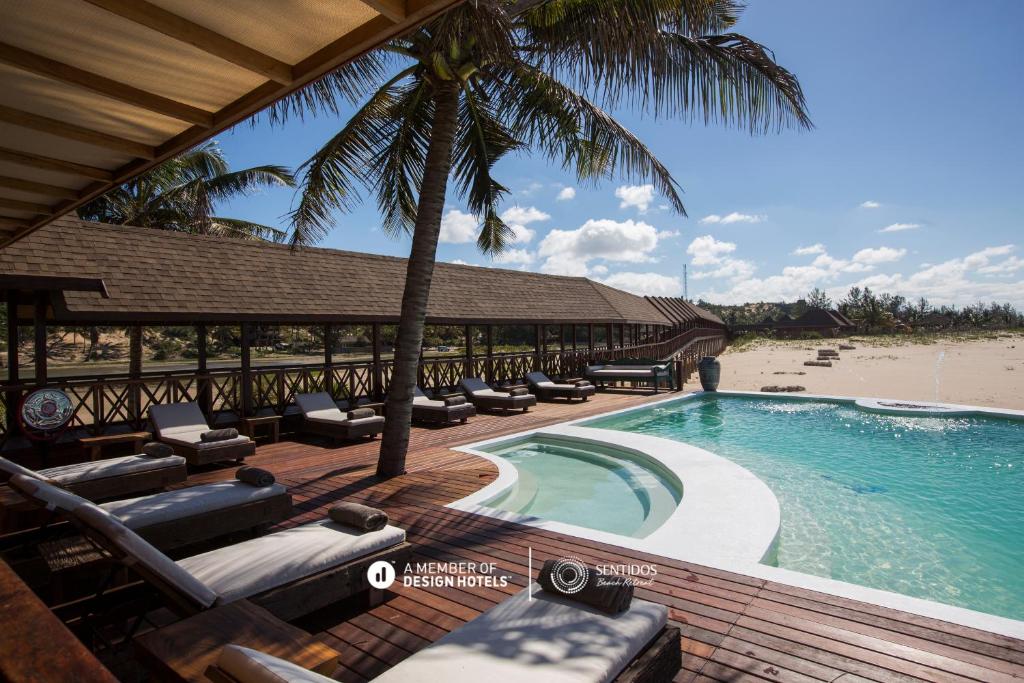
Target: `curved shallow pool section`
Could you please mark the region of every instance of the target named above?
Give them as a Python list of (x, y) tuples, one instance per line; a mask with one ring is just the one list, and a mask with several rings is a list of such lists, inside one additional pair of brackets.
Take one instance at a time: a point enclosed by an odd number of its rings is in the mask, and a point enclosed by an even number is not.
[(458, 448), (493, 461), (500, 471), (497, 479), (482, 490), (449, 506), (657, 554), (711, 562), (741, 561), (754, 563), (772, 555), (780, 521), (778, 501), (767, 486), (751, 472), (733, 462), (701, 448), (653, 436), (569, 425), (562, 425)]

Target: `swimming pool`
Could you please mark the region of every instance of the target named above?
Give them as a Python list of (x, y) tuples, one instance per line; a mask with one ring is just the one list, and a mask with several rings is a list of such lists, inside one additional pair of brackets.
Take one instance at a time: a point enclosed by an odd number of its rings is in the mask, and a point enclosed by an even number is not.
[(641, 539), (659, 528), (675, 510), (682, 496), (682, 486), (672, 473), (652, 462), (618, 449), (594, 444), (584, 444), (551, 436), (537, 436), (483, 449), (515, 466), (519, 474), (514, 485), (486, 503), (487, 507), (600, 530)]
[(929, 417), (878, 414), (862, 411), (851, 402), (707, 394), (587, 421), (582, 426), (661, 437), (707, 449), (750, 470), (772, 489), (781, 506), (781, 524), (774, 561), (779, 567), (1017, 619), (1024, 618), (1024, 438), (1024, 422), (981, 416)]

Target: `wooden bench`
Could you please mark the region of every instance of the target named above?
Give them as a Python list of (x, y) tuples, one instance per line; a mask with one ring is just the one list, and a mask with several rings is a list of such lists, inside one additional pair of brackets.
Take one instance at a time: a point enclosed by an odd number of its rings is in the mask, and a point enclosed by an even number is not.
[(142, 448), (145, 442), (151, 440), (152, 436), (151, 432), (145, 431), (134, 432), (81, 438), (80, 441), (83, 447), (89, 450), (90, 461), (95, 461), (101, 458), (102, 454), (102, 450), (104, 446), (133, 442), (133, 454), (138, 454), (142, 452)]
[(243, 417), (240, 421), (240, 432), (251, 439), (255, 439), (256, 435), (256, 428), (262, 426), (268, 427), (269, 431), (269, 436), (272, 443), (279, 442), (281, 415), (265, 415), (267, 416), (249, 417)]
[(337, 667), (340, 654), (308, 633), (279, 619), (263, 608), (243, 599), (205, 611), (176, 623), (136, 637), (134, 643), (141, 660), (148, 665), (157, 680), (167, 681), (208, 682), (205, 673), (208, 667), (215, 664), (224, 645), (233, 644), (258, 650), (289, 661), (308, 669), (329, 676)]

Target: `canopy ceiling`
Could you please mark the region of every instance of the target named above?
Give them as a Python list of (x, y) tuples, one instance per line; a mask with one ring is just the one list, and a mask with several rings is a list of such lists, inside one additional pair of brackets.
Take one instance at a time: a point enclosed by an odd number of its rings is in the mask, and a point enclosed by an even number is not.
[(188, 0), (55, 0), (0, 0), (0, 249), (159, 162), (201, 142), (366, 51), (454, 5), (462, 0), (220, 0), (211, 3)]

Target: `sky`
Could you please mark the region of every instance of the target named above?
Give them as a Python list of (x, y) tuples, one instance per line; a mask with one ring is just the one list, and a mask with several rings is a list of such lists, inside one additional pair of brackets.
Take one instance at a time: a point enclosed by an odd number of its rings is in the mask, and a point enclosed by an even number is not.
[[(588, 277), (640, 294), (675, 296), (684, 294), (683, 265), (687, 264), (689, 298), (727, 304), (761, 301), (794, 301), (818, 286), (838, 301), (854, 284), (947, 306), (995, 300), (1024, 307), (1024, 46), (1018, 32), (1024, 21), (1024, 1), (984, 0), (969, 3), (934, 0), (751, 0), (736, 30), (766, 45), (801, 81), (815, 128), (754, 137), (742, 130), (614, 112), (665, 163), (683, 189), (687, 218), (672, 212), (652, 187), (612, 179), (594, 187), (578, 187), (573, 176), (527, 152), (499, 162), (494, 175), (510, 189), (502, 214), (516, 232), (516, 243), (493, 261), (475, 249), (476, 222), (453, 191), (448, 194), (438, 260)], [(324, 117), (272, 128), (262, 123), (240, 126), (217, 137), (234, 168), (273, 162), (297, 167), (342, 126), (351, 110), (336, 118)], [(406, 256), (411, 241), (384, 236), (372, 197), (352, 213), (341, 215), (323, 247)], [(273, 189), (233, 201), (218, 212), (284, 227), (296, 194), (290, 189)]]

